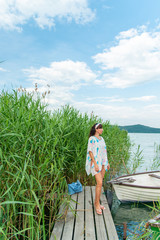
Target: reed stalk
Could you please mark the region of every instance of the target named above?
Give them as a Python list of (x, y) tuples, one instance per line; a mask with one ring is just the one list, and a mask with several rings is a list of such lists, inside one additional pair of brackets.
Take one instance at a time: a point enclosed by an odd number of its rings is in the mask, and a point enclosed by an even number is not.
[(57, 220), (61, 217), (58, 213), (59, 207), (62, 203), (66, 205), (70, 205), (70, 198), (67, 194), (67, 184), (78, 179), (84, 184), (90, 184), (93, 180), (85, 174), (86, 151), (90, 127), (96, 122), (102, 122), (104, 127), (104, 132), (103, 136), (106, 142), (108, 150), (108, 155), (111, 166), (111, 173), (116, 174), (122, 166), (122, 160), (126, 165), (129, 158), (130, 141), (126, 132), (119, 129), (118, 126), (111, 126), (108, 121), (105, 122), (93, 115), (82, 114), (77, 110), (67, 105), (56, 111), (49, 112), (43, 103), (37, 89), (34, 93), (27, 93), (25, 89), (20, 88), (11, 92), (2, 91), (0, 98), (0, 169), (1, 173), (0, 190), (0, 224), (0, 239), (31, 239), (29, 240), (49, 239), (54, 223)]

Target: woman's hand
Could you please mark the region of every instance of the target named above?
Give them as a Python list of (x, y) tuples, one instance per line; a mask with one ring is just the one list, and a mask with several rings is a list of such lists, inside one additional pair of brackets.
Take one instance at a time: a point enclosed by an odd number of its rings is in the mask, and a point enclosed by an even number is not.
[(95, 171), (98, 172), (99, 171), (99, 167), (98, 164), (95, 164)]
[(107, 169), (108, 171), (110, 168), (110, 164), (108, 162)]

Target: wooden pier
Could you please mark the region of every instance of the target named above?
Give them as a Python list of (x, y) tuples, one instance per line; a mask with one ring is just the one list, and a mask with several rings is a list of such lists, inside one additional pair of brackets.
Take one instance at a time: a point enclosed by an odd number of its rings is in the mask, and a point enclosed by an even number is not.
[[(61, 220), (56, 222), (51, 236), (50, 240), (118, 240), (118, 236), (115, 227), (105, 195), (102, 192), (101, 197), (101, 204), (107, 209), (103, 210), (103, 215), (97, 215), (94, 208), (95, 186), (84, 186), (82, 192), (77, 194), (73, 194), (72, 197), (73, 200), (71, 204), (72, 204), (73, 211), (69, 209), (66, 213), (65, 218), (61, 219)], [(74, 210), (75, 214), (73, 214)]]

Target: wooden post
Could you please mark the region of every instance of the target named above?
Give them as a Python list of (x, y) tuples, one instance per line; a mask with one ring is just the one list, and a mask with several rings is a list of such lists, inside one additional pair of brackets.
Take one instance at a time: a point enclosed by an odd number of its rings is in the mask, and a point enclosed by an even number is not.
[(125, 221), (123, 224), (123, 240), (126, 240), (127, 238), (127, 223)]

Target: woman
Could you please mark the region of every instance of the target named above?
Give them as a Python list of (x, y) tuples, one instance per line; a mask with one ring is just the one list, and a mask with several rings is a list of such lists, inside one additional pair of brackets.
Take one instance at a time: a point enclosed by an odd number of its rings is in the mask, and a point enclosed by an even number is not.
[(94, 177), (95, 175), (96, 183), (95, 201), (94, 203), (97, 214), (101, 215), (102, 214), (102, 210), (105, 209), (104, 206), (100, 205), (100, 198), (103, 180), (105, 173), (105, 171), (110, 169), (110, 166), (108, 162), (106, 146), (104, 139), (100, 136), (102, 134), (103, 130), (102, 124), (101, 123), (97, 123), (93, 125), (90, 131), (88, 143), (87, 153), (86, 164), (86, 171), (89, 176), (90, 172)]

